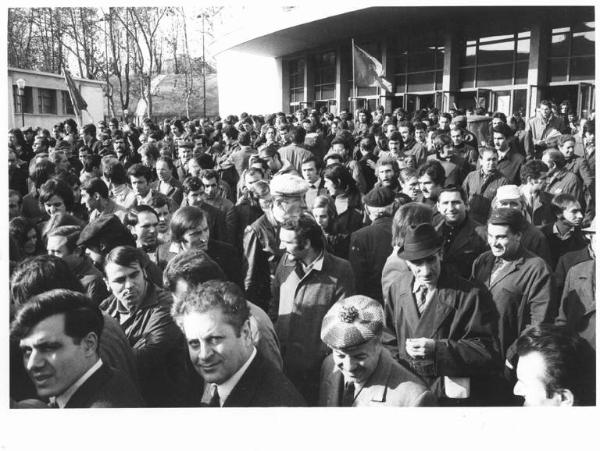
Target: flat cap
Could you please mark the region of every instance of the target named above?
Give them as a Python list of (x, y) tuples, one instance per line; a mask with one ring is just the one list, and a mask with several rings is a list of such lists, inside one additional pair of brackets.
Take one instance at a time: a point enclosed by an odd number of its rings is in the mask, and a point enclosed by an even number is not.
[(273, 178), (270, 182), (270, 191), (273, 196), (302, 196), (307, 192), (309, 185), (307, 181), (297, 175), (291, 174), (281, 174), (273, 177)]
[(343, 349), (357, 346), (381, 335), (383, 328), (383, 320), (384, 314), (383, 307), (375, 300), (369, 297), (361, 295), (356, 295), (341, 300), (335, 303), (328, 311), (323, 320), (321, 330), (321, 338), (324, 343), (332, 348)]
[(135, 240), (123, 223), (116, 216), (112, 215), (100, 215), (96, 220), (92, 221), (83, 228), (77, 242), (77, 246), (92, 247), (97, 247), (102, 251), (108, 252), (113, 248), (120, 245), (131, 245), (135, 246)]
[(488, 220), (488, 224), (499, 225), (508, 225), (518, 230), (522, 228), (524, 222), (524, 218), (522, 214), (519, 210), (512, 208), (497, 208), (493, 209)]
[(364, 198), (364, 202), (367, 206), (372, 207), (386, 207), (394, 202), (395, 198), (393, 191), (386, 187), (376, 187), (367, 193)]
[(521, 198), (521, 194), (517, 185), (503, 185), (497, 189), (496, 198), (497, 201), (504, 200), (508, 200), (519, 199)]

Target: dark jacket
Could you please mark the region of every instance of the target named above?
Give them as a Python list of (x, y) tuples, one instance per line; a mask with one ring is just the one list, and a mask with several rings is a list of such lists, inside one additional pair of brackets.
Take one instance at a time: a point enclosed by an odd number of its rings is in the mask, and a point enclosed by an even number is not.
[(589, 246), (576, 251), (568, 252), (563, 255), (559, 259), (554, 272), (554, 279), (557, 292), (561, 293), (564, 287), (564, 283), (568, 272), (571, 268), (579, 263), (592, 259), (590, 252)]
[(554, 224), (548, 224), (540, 229), (543, 234), (545, 235), (548, 242), (551, 254), (551, 261), (550, 266), (552, 270), (554, 270), (561, 256), (565, 255), (566, 253), (587, 248), (588, 243), (581, 231), (577, 229), (572, 230), (567, 236), (561, 237), (554, 233), (555, 222)]
[(244, 288), (242, 270), (242, 260), (238, 251), (231, 244), (220, 241), (210, 239), (208, 242), (207, 253), (211, 258), (217, 262), (225, 274), (228, 280), (235, 283), (243, 290)]
[[(174, 177), (169, 181), (170, 188), (166, 196), (172, 200), (178, 208), (180, 206), (183, 199), (183, 186), (181, 182)], [(159, 192), (160, 184), (160, 180), (156, 180), (150, 184), (151, 189), (155, 190), (155, 191)]]
[(350, 245), (349, 260), (352, 266), (356, 282), (356, 290), (357, 294), (363, 294), (377, 300), (383, 305), (383, 297), (381, 287), (381, 277), (383, 268), (387, 258), (392, 251), (392, 247), (391, 243), (392, 237), (392, 217), (378, 217), (371, 225), (364, 227), (353, 233), (350, 238)]
[[(449, 275), (443, 269), (437, 284), (437, 291), (421, 316), (419, 316), (413, 292), (414, 277), (411, 272), (401, 274), (390, 284), (385, 309), (385, 325), (394, 338), (388, 344), (393, 355), (399, 359), (405, 361), (417, 375), (421, 376), (438, 398), (446, 398), (444, 376), (453, 377), (468, 377), (471, 381), (471, 400), (485, 400), (490, 389), (485, 382), (490, 374), (499, 371), (502, 362), (499, 357), (497, 339), (497, 323), (494, 304), (488, 291), (484, 288), (454, 275)], [(436, 343), (435, 352), (432, 358), (414, 360), (406, 353), (406, 339), (422, 337), (434, 339)]]
[(136, 359), (141, 391), (143, 398), (150, 407), (172, 407), (183, 405), (188, 381), (185, 365), (185, 358), (187, 351), (183, 334), (172, 318), (170, 312), (172, 301), (171, 294), (158, 288), (149, 282), (146, 294), (140, 306), (128, 317), (120, 318), (123, 307), (113, 294), (103, 302), (100, 307), (119, 322), (125, 333), (133, 350)]
[(111, 368), (103, 363), (75, 392), (63, 408), (124, 408), (143, 407), (144, 403), (136, 388), (132, 384), (130, 380), (119, 371)]
[(513, 150), (509, 150), (503, 158), (499, 159), (497, 168), (500, 173), (507, 179), (509, 184), (521, 185), (520, 174), (520, 169), (524, 162), (524, 157), (520, 154)]
[(473, 219), (481, 223), (487, 222), (493, 199), (495, 198), (498, 188), (509, 183), (499, 170), (494, 173), (484, 182), (484, 178), (480, 170), (478, 169), (468, 173), (462, 185), (468, 198), (469, 214)]
[(291, 382), (283, 373), (261, 355), (258, 351), (256, 356), (223, 404), (223, 407), (302, 407), (306, 405), (305, 401)]

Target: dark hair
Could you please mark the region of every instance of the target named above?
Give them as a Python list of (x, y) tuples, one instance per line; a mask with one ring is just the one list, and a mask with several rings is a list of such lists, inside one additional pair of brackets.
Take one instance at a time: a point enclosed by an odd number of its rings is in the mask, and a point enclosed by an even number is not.
[(193, 312), (203, 313), (215, 309), (220, 309), (227, 323), (232, 326), (237, 336), (239, 337), (243, 326), (250, 317), (249, 307), (239, 287), (235, 283), (212, 280), (205, 283), (197, 287), (187, 294), (184, 298), (174, 302), (171, 312), (172, 316), (176, 319)]
[(277, 159), (282, 160), (278, 151), (279, 147), (278, 144), (274, 143), (270, 143), (270, 144), (266, 146), (261, 148), (258, 153), (269, 157), (277, 157)]
[(186, 206), (178, 209), (173, 215), (170, 222), (171, 238), (173, 242), (180, 243), (183, 241), (183, 235), (189, 230), (200, 225), (202, 221), (206, 219), (206, 215), (200, 208), (193, 206)]
[(397, 124), (398, 130), (400, 127), (404, 127), (408, 128), (409, 132), (409, 134), (414, 134), (415, 128), (414, 124), (409, 121), (407, 121), (403, 120), (405, 121), (401, 121)]
[(570, 331), (566, 327), (547, 324), (541, 324), (526, 329), (518, 339), (516, 344), (518, 356), (522, 357), (532, 352), (538, 352), (542, 357), (545, 364), (545, 370), (543, 380), (547, 397), (551, 397), (558, 391), (562, 389), (568, 389), (573, 393), (576, 405), (595, 405), (595, 352), (585, 340), (575, 333)]
[(36, 230), (36, 238), (38, 234), (36, 229), (33, 224), (23, 217), (16, 217), (9, 221), (9, 235), (15, 239), (18, 245), (22, 248), (27, 240), (27, 236), (30, 230)]
[(243, 131), (245, 132), (241, 132), (238, 136), (238, 143), (242, 146), (249, 146), (251, 143), (251, 134), (247, 132)]
[(544, 154), (548, 156), (549, 160), (553, 162), (558, 169), (560, 169), (564, 168), (567, 162), (563, 154), (558, 150), (554, 148), (550, 148), (546, 150), (545, 149)]
[(55, 167), (54, 163), (47, 159), (35, 162), (33, 166), (30, 166), (29, 177), (32, 181), (36, 189), (37, 189), (54, 175), (55, 171)]
[(66, 245), (69, 252), (73, 252), (77, 247), (77, 242), (79, 238), (81, 231), (81, 227), (76, 225), (64, 225), (62, 226), (54, 227), (47, 232), (47, 237), (58, 236), (66, 238)]
[(229, 138), (234, 140), (238, 138), (239, 132), (234, 126), (230, 125), (226, 125), (223, 129), (223, 134)]
[(138, 221), (139, 214), (144, 213), (151, 213), (155, 215), (158, 220), (158, 213), (154, 209), (154, 208), (148, 205), (136, 205), (129, 209), (123, 221), (126, 226), (134, 227), (133, 226), (137, 225)]
[(576, 139), (570, 134), (564, 134), (560, 136), (558, 140), (558, 145), (560, 145), (561, 146), (570, 141), (575, 142), (576, 142)]
[(513, 132), (509, 125), (505, 123), (501, 123), (492, 128), (492, 132), (494, 133), (498, 133), (502, 134), (505, 138), (511, 137), (513, 134)]
[(44, 254), (28, 258), (19, 263), (12, 273), (10, 281), (10, 290), (11, 302), (16, 306), (24, 304), (32, 297), (38, 294), (46, 292), (53, 289), (60, 288), (86, 293), (80, 281), (73, 273), (66, 262), (61, 258), (51, 255)]
[(110, 263), (126, 267), (133, 267), (137, 262), (141, 268), (143, 269), (147, 266), (148, 260), (147, 255), (141, 250), (133, 246), (117, 246), (110, 251), (106, 256), (104, 262), (104, 269)]
[(433, 144), (435, 149), (438, 154), (442, 150), (444, 146), (450, 146), (454, 145), (452, 140), (448, 134), (442, 133), (444, 134), (438, 134), (433, 140)]
[(306, 136), (306, 131), (303, 127), (299, 126), (295, 126), (290, 128), (290, 130), (288, 134), (289, 138), (290, 138), (292, 143), (300, 145), (303, 144)]
[(146, 143), (142, 145), (141, 145), (138, 151), (138, 152), (141, 156), (143, 152), (146, 152), (148, 156), (150, 156), (152, 160), (156, 161), (160, 156), (160, 153), (158, 148), (156, 144), (152, 143)]
[(303, 164), (314, 162), (315, 166), (318, 172), (321, 169), (322, 165), (321, 161), (316, 155), (312, 155), (308, 157), (301, 162), (301, 166), (305, 165)]
[(536, 179), (540, 177), (541, 173), (546, 173), (549, 169), (545, 163), (540, 160), (533, 159), (527, 162), (521, 166), (520, 171), (520, 177), (523, 184), (527, 183), (527, 179), (530, 177)]
[(435, 184), (441, 187), (444, 185), (446, 178), (444, 168), (438, 160), (428, 160), (422, 164), (418, 167), (417, 172), (419, 178), (424, 175), (428, 175), (432, 180)]
[(578, 203), (577, 198), (571, 194), (567, 193), (562, 193), (554, 196), (551, 202), (551, 207), (554, 214), (557, 217), (561, 216), (566, 208), (571, 204)]
[(11, 336), (15, 339), (21, 339), (29, 335), (34, 327), (45, 319), (55, 315), (64, 314), (64, 333), (72, 339), (78, 345), (84, 337), (93, 332), (97, 337), (96, 354), (99, 354), (99, 343), (104, 324), (104, 320), (101, 310), (85, 295), (79, 292), (63, 289), (55, 289), (50, 291), (36, 295), (27, 302), (19, 309), (11, 326)]
[(596, 134), (595, 133), (595, 120), (589, 120), (584, 124), (583, 129), (583, 134), (588, 133)]
[(114, 157), (110, 157), (108, 158), (103, 158), (102, 163), (102, 168), (104, 177), (110, 182), (116, 185), (120, 185), (127, 184), (129, 180), (128, 179), (127, 173), (123, 165), (119, 160)]
[(282, 229), (293, 231), (296, 233), (296, 239), (299, 245), (304, 247), (309, 239), (310, 240), (312, 248), (319, 252), (324, 249), (324, 237), (321, 228), (315, 220), (310, 214), (306, 213), (297, 218), (287, 219), (281, 226)]
[(190, 287), (194, 287), (209, 280), (226, 280), (226, 276), (221, 268), (205, 251), (198, 249), (190, 249), (177, 254), (174, 258), (169, 261), (163, 273), (163, 284), (169, 291), (174, 292), (178, 280), (182, 279), (190, 285)]
[(39, 195), (39, 202), (43, 204), (49, 201), (55, 195), (61, 198), (65, 205), (67, 211), (72, 211), (74, 204), (73, 190), (66, 182), (53, 178), (44, 183), (40, 188)]
[(128, 177), (134, 177), (138, 178), (143, 176), (149, 184), (152, 179), (152, 173), (150, 168), (146, 166), (141, 163), (136, 163), (129, 167), (127, 171)]
[(171, 211), (172, 207), (171, 201), (170, 203), (169, 201), (169, 197), (160, 192), (156, 192), (151, 198), (147, 205), (152, 208), (156, 211), (157, 209), (161, 208), (165, 205), (169, 206), (169, 211)]
[(417, 170), (409, 167), (408, 167), (401, 169), (398, 174), (398, 178), (400, 183), (404, 184), (405, 183), (409, 180), (414, 177), (418, 177)]
[(96, 131), (97, 133), (96, 126), (92, 123), (88, 123), (90, 124), (85, 124), (82, 128), (82, 133), (86, 135), (90, 135), (94, 137), (96, 136)]
[(182, 184), (184, 191), (186, 195), (190, 192), (196, 191), (205, 189), (199, 177), (189, 176), (185, 178)]
[(438, 197), (438, 201), (441, 196), (442, 193), (459, 193), (460, 196), (462, 200), (466, 205), (467, 203), (467, 196), (465, 191), (461, 186), (455, 185), (449, 185), (439, 190)]
[(350, 172), (346, 167), (339, 163), (336, 163), (325, 168), (324, 174), (324, 178), (331, 180), (335, 187), (344, 191), (345, 194), (349, 196), (358, 192), (357, 185)]
[(397, 141), (401, 142), (403, 141), (400, 132), (396, 131), (395, 131), (391, 133), (388, 139), (388, 141)]
[(60, 212), (51, 216), (42, 229), (41, 234), (42, 238), (45, 240), (48, 234), (53, 230), (59, 227), (66, 226), (76, 226), (81, 228), (83, 221), (72, 215), (67, 213)]
[(491, 119), (498, 118), (505, 124), (507, 124), (507, 118), (505, 114), (501, 112), (494, 112)]
[(82, 190), (86, 192), (89, 196), (93, 196), (97, 192), (103, 199), (107, 200), (109, 196), (108, 188), (103, 180), (100, 178), (95, 177), (87, 180), (82, 186)]
[(214, 178), (218, 183), (220, 178), (219, 175), (218, 171), (217, 171), (213, 169), (202, 169), (197, 177), (201, 179), (205, 179), (209, 180)]

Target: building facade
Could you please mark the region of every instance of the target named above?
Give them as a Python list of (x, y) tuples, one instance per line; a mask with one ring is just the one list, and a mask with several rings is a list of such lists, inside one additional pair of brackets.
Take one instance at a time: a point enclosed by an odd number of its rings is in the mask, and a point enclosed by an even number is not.
[[(75, 118), (75, 115), (64, 76), (50, 73), (12, 68), (8, 68), (9, 108), (9, 128), (18, 127), (43, 127), (51, 130), (54, 125), (69, 118)], [(88, 110), (83, 112), (83, 123), (94, 122), (104, 119), (104, 82), (84, 79), (74, 78), (74, 82), (88, 106)], [(26, 80), (23, 98), (18, 95), (17, 79)]]
[[(401, 106), (410, 112), (420, 108), (435, 107), (447, 110), (451, 107), (466, 108), (481, 106), (490, 111), (501, 111), (508, 115), (519, 111), (531, 116), (540, 100), (547, 98), (559, 103), (567, 99), (578, 116), (595, 108), (595, 19), (593, 6), (469, 7), (440, 7), (374, 7), (350, 10), (320, 18), (299, 19), (290, 26), (245, 36), (237, 42), (231, 39), (217, 56), (220, 93), (226, 91), (228, 98), (221, 101), (221, 115), (246, 111), (260, 113), (279, 111), (292, 112), (298, 108), (327, 106), (332, 112), (366, 106), (384, 105), (387, 112)], [(353, 82), (352, 41), (382, 62), (388, 80), (392, 83), (392, 93), (375, 87), (355, 87)], [(252, 92), (251, 101), (246, 102), (248, 86), (240, 81), (240, 65), (226, 61), (241, 62), (244, 57), (243, 78), (252, 80), (254, 69), (258, 71), (259, 88)], [(238, 73), (237, 85), (229, 80), (236, 69)], [(301, 15), (301, 11), (293, 10), (287, 13)]]

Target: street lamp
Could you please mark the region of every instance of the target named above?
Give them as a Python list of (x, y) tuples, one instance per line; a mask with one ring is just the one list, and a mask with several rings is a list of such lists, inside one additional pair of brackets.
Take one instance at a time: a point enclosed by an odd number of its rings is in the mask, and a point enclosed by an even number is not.
[(22, 120), (22, 127), (24, 127), (24, 103), (25, 89), (26, 81), (21, 78), (16, 81), (16, 82), (18, 89), (18, 95), (20, 99), (20, 104)]

